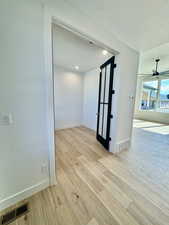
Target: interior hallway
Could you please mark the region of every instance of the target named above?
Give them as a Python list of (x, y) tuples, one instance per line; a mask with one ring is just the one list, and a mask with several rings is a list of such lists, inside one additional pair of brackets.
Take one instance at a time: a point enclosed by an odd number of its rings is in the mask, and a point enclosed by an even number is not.
[[(167, 140), (164, 140), (166, 136), (157, 140), (156, 135), (152, 137), (152, 133), (149, 134), (151, 139), (156, 141), (153, 146), (147, 143), (147, 139), (144, 135), (144, 127), (151, 130), (153, 126), (152, 124), (135, 121), (133, 150), (121, 153), (120, 156), (114, 156), (103, 149), (96, 140), (94, 132), (84, 127), (79, 127), (70, 129), (62, 130), (56, 132), (57, 142), (57, 175), (58, 185), (43, 191), (35, 195), (30, 200), (30, 212), (26, 220), (22, 218), (12, 224), (13, 225), (69, 225), (162, 225), (168, 225), (169, 219), (169, 187), (166, 182), (165, 187), (153, 184), (161, 182), (158, 176), (151, 177), (151, 169), (156, 167), (163, 168), (165, 164), (161, 160), (169, 160), (168, 155), (168, 148), (158, 150), (166, 155), (158, 160), (157, 159), (161, 154), (157, 154), (157, 144), (163, 143), (167, 144)], [(165, 129), (159, 126), (160, 131), (165, 133)], [(155, 166), (160, 161), (162, 165)], [(158, 128), (154, 126), (155, 131)], [(167, 176), (164, 173), (160, 175)], [(151, 153), (150, 151), (156, 149)]]

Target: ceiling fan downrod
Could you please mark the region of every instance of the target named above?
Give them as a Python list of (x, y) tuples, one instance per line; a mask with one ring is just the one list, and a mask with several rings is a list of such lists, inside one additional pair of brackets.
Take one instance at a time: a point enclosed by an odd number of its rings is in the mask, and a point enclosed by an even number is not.
[(158, 69), (158, 65), (160, 60), (158, 57), (155, 61), (156, 63), (156, 68), (154, 72), (153, 71), (153, 76), (155, 76), (159, 75)]

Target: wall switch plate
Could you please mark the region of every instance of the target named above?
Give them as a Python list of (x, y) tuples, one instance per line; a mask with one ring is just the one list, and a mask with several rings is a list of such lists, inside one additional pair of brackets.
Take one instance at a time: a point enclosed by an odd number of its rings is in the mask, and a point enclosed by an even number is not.
[(13, 119), (11, 114), (0, 113), (0, 125), (3, 126), (7, 126), (12, 124), (13, 123)]

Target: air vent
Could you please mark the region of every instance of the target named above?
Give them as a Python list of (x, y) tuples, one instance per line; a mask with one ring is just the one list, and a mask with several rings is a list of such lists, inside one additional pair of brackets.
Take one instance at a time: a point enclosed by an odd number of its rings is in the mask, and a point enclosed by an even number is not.
[(15, 210), (12, 211), (2, 216), (1, 224), (4, 225), (4, 224), (8, 224), (14, 220), (16, 216), (15, 215)]
[(0, 221), (0, 225), (5, 225), (9, 224), (15, 220), (19, 217), (23, 216), (24, 215), (29, 212), (28, 203), (27, 203), (23, 205), (22, 205), (19, 207), (9, 212), (2, 216)]
[(28, 212), (28, 204), (25, 204), (21, 206), (16, 209), (16, 217), (19, 217)]

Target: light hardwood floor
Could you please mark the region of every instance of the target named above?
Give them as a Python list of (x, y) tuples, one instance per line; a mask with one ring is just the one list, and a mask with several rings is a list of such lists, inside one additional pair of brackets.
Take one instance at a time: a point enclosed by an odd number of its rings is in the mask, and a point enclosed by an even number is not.
[[(142, 144), (137, 135), (138, 130), (137, 126), (134, 132), (134, 140), (138, 143), (133, 143), (133, 147), (130, 152), (126, 151), (117, 156), (111, 154), (104, 150), (100, 144), (96, 141), (94, 132), (84, 127), (78, 127), (76, 128), (63, 130), (56, 132), (57, 142), (57, 178), (58, 182), (57, 186), (45, 190), (35, 195), (29, 199), (30, 205), (30, 213), (25, 221), (23, 217), (11, 225), (169, 225), (169, 187), (168, 183), (160, 185), (158, 178), (149, 176), (151, 169), (156, 166), (147, 165), (147, 160), (143, 160), (146, 155), (146, 150), (150, 147), (145, 145), (143, 151), (134, 151), (135, 148)], [(136, 126), (141, 124), (135, 122)], [(151, 159), (151, 153), (148, 158)], [(164, 150), (169, 151), (169, 149)]]

